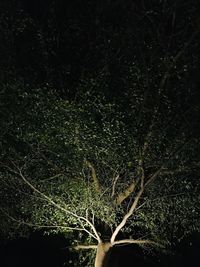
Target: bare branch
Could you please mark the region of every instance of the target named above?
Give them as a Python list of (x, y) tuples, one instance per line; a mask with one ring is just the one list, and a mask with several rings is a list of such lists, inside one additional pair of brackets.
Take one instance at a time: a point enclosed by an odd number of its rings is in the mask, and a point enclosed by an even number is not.
[(71, 230), (80, 231), (85, 231), (85, 229), (84, 228), (72, 227), (67, 226), (63, 225), (50, 225), (36, 224), (27, 222), (23, 220), (19, 220), (9, 214), (4, 210), (1, 207), (1, 212), (5, 214), (8, 218), (15, 222), (19, 224), (23, 224), (31, 227), (44, 228), (55, 228)]
[(87, 233), (92, 237), (93, 237), (93, 238), (98, 240), (95, 235), (94, 235), (83, 226), (83, 227), (81, 231), (85, 231)]
[(74, 250), (85, 249), (97, 249), (97, 245), (78, 245), (72, 248), (76, 249)]
[(155, 245), (159, 245), (159, 246), (161, 245), (153, 241), (149, 240), (145, 240), (135, 239), (137, 240), (131, 239), (124, 239), (122, 240), (115, 241), (113, 242), (113, 246), (115, 245), (119, 245), (124, 244), (122, 245), (137, 244), (146, 244)]
[(22, 173), (20, 169), (13, 163), (13, 164), (18, 170), (18, 172), (17, 173), (14, 169), (13, 171), (9, 166), (7, 166), (9, 170), (21, 177), (21, 178), (24, 182), (27, 185), (35, 192), (41, 196), (42, 196), (43, 199), (58, 209), (69, 215), (70, 215), (76, 218), (80, 221), (84, 221), (89, 225), (92, 230), (94, 234), (94, 235), (87, 230), (90, 235), (94, 237), (94, 238), (100, 242), (101, 240), (99, 235), (98, 234), (96, 229), (92, 223), (86, 218), (82, 216), (80, 216), (68, 210), (62, 206), (61, 206), (55, 202), (48, 196), (36, 188), (33, 184), (28, 181)]
[(144, 190), (144, 187), (142, 187), (137, 194), (129, 210), (125, 215), (122, 220), (120, 224), (118, 224), (118, 225), (113, 233), (111, 238), (110, 241), (112, 245), (115, 241), (115, 239), (119, 232), (124, 226), (129, 218), (133, 213), (137, 206), (139, 200)]

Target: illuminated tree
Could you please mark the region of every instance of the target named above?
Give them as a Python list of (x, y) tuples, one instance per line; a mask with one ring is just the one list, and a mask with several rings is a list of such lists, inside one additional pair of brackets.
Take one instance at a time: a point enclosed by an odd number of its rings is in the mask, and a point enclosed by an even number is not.
[[(19, 7), (17, 12), (5, 11), (0, 18), (0, 27), (5, 45), (2, 44), (4, 57), (1, 77), (5, 83), (1, 85), (1, 160), (0, 184), (1, 222), (0, 233), (5, 236), (9, 234), (27, 234), (28, 228), (39, 229), (49, 232), (66, 234), (72, 241), (72, 246), (78, 250), (85, 249), (95, 249), (96, 253), (95, 267), (103, 267), (105, 256), (111, 247), (124, 244), (134, 244), (163, 247), (180, 240), (191, 232), (199, 230), (199, 140), (198, 127), (199, 107), (195, 91), (198, 87), (195, 78), (199, 63), (198, 56), (199, 51), (198, 0), (191, 8), (191, 1), (180, 2), (162, 1), (151, 1), (135, 4), (131, 1), (114, 1), (114, 13), (112, 0), (105, 5), (90, 2), (92, 13), (85, 3), (81, 8), (86, 18), (73, 18), (68, 20), (62, 10), (63, 18), (58, 15), (55, 1), (50, 5), (44, 22), (36, 21), (23, 12)], [(46, 73), (43, 82), (62, 84), (56, 91), (47, 84), (47, 88), (33, 89), (28, 83), (40, 81), (42, 71)], [(66, 82), (68, 75), (73, 80), (78, 80), (76, 90)], [(17, 44), (24, 49), (18, 54), (12, 50)], [(18, 78), (20, 72), (26, 83), (20, 83)], [(4, 0), (2, 6), (12, 10)], [(16, 17), (8, 16), (9, 12), (16, 13)], [(88, 43), (85, 47), (80, 45), (87, 39)], [(89, 36), (84, 34), (92, 26)], [(57, 20), (63, 26), (58, 28)], [(26, 36), (34, 38), (31, 42)], [(70, 38), (73, 43), (68, 47)], [(64, 59), (63, 65), (57, 66)]]
[[(77, 97), (75, 101), (68, 101), (56, 98), (50, 92), (45, 95), (39, 90), (33, 94), (27, 93), (19, 94), (16, 102), (19, 109), (24, 110), (23, 102), (30, 105), (26, 113), (19, 113), (14, 120), (6, 120), (4, 127), (4, 138), (2, 142), (1, 169), (1, 213), (5, 220), (4, 231), (10, 227), (9, 231), (23, 232), (26, 227), (30, 227), (56, 233), (61, 232), (71, 237), (74, 249), (97, 249), (95, 267), (104, 266), (105, 255), (111, 247), (123, 244), (135, 244), (162, 247), (182, 238), (199, 227), (199, 217), (198, 210), (199, 192), (198, 170), (199, 162), (197, 149), (199, 141), (192, 131), (195, 121), (195, 106), (180, 113), (167, 96), (163, 94), (157, 94), (148, 92), (149, 102), (140, 90), (133, 92), (132, 96), (126, 99), (126, 109), (115, 103), (107, 100), (101, 95), (87, 91)], [(88, 81), (83, 87), (89, 88), (92, 81)], [(13, 127), (18, 122), (18, 127)]]

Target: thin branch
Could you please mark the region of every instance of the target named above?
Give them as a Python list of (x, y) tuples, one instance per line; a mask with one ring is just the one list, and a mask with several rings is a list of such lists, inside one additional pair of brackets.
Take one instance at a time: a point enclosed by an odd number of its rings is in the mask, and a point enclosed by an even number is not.
[(164, 163), (154, 174), (150, 176), (150, 177), (145, 184), (145, 187), (149, 185), (159, 174), (165, 166), (167, 163)]
[(76, 249), (74, 250), (85, 249), (97, 249), (97, 245), (78, 245), (72, 248)]
[(161, 91), (164, 87), (167, 80), (169, 76), (170, 72), (175, 65), (176, 63), (182, 55), (192, 42), (193, 40), (199, 32), (200, 29), (198, 27), (197, 31), (196, 31), (192, 34), (190, 38), (184, 45), (177, 53), (174, 58), (172, 63), (169, 66), (163, 76), (160, 82), (160, 83), (159, 87)]
[(179, 194), (174, 194), (161, 196), (153, 199), (149, 199), (142, 203), (141, 205), (137, 206), (138, 207), (134, 210), (137, 211), (150, 202), (156, 201), (162, 199), (170, 197), (175, 197), (183, 195), (186, 195), (186, 193), (177, 193)]
[(101, 188), (99, 182), (96, 172), (96, 171), (93, 165), (87, 160), (85, 160), (86, 165), (91, 169), (91, 172), (93, 181), (94, 187), (95, 188), (97, 192), (101, 192)]
[(119, 178), (119, 173), (118, 175), (114, 177), (114, 180), (112, 186), (112, 190), (111, 197), (114, 197), (115, 193), (116, 185)]
[(153, 198), (155, 199), (148, 200), (149, 202), (156, 201), (160, 199), (172, 197), (183, 196), (183, 195), (187, 195), (188, 194), (184, 192), (183, 194), (183, 192), (181, 193), (174, 194), (164, 195), (159, 197)]
[(131, 239), (124, 239), (122, 240), (114, 241), (113, 243), (113, 247), (114, 245), (118, 245), (123, 244), (123, 245), (136, 244), (146, 244), (159, 245), (159, 246), (161, 245), (153, 241), (149, 240), (145, 240), (135, 239), (137, 240)]
[(183, 150), (183, 148), (192, 140), (187, 140), (189, 141), (185, 142), (182, 146), (178, 147), (178, 149), (173, 153), (171, 153), (171, 154), (166, 162), (164, 162), (160, 168), (152, 175), (149, 178), (145, 184), (144, 187), (148, 186), (161, 172), (165, 167), (173, 158), (173, 157)]
[(71, 227), (63, 225), (46, 225), (30, 223), (23, 220), (19, 220), (15, 218), (9, 214), (4, 210), (1, 207), (1, 212), (5, 214), (8, 218), (15, 222), (19, 224), (23, 224), (31, 227), (44, 228), (54, 228), (65, 229), (79, 231), (85, 231), (85, 229), (76, 227)]
[(95, 214), (93, 209), (91, 209), (92, 215), (92, 222), (94, 226), (95, 224)]
[(158, 109), (154, 108), (154, 112), (152, 116), (153, 117), (151, 123), (150, 127), (149, 125), (149, 130), (145, 138), (143, 146), (141, 153), (141, 160), (143, 161), (145, 154), (149, 146), (151, 138), (153, 133), (153, 129), (155, 121), (157, 110)]
[(139, 162), (139, 169), (141, 177), (141, 183), (140, 187), (143, 188), (144, 187), (144, 183), (145, 175), (143, 166), (143, 162), (142, 158)]
[(98, 240), (95, 235), (94, 235), (83, 226), (82, 230), (89, 234), (90, 236), (97, 240)]
[(136, 211), (143, 207), (145, 205), (147, 205), (145, 204), (149, 201), (146, 201), (141, 204), (142, 205), (136, 206), (138, 207), (134, 210)]
[[(99, 241), (100, 242), (101, 240), (97, 232), (95, 227), (94, 226), (89, 220), (82, 216), (78, 216), (78, 215), (66, 209), (55, 202), (49, 197), (45, 194), (39, 190), (28, 181), (22, 173), (20, 169), (13, 163), (13, 165), (17, 168), (19, 172), (17, 172), (13, 170), (9, 167), (8, 167), (10, 171), (11, 171), (16, 174), (20, 176), (26, 185), (27, 185), (35, 192), (42, 196), (44, 200), (45, 200), (51, 204), (55, 207), (69, 215), (70, 215), (78, 219), (79, 220), (85, 221), (90, 227), (93, 231), (95, 235), (95, 239)], [(91, 232), (90, 235), (92, 235), (94, 238), (94, 234), (93, 236)]]
[(63, 175), (60, 173), (58, 174), (57, 174), (48, 178), (41, 180), (41, 184), (42, 183), (53, 180), (56, 178), (58, 178)]
[(167, 175), (174, 175), (182, 173), (187, 173), (191, 172), (191, 169), (181, 168), (180, 169), (170, 170), (172, 171), (165, 169), (159, 173), (161, 174), (159, 175), (164, 175), (162, 176)]

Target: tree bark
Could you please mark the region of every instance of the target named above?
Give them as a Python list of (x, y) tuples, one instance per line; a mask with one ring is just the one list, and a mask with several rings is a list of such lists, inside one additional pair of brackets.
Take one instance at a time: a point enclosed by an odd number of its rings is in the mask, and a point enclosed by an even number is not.
[(102, 242), (98, 244), (97, 249), (96, 257), (95, 262), (95, 267), (106, 267), (107, 265), (107, 264), (109, 253), (108, 254), (110, 247), (111, 249), (111, 243), (109, 243), (109, 242), (105, 243)]

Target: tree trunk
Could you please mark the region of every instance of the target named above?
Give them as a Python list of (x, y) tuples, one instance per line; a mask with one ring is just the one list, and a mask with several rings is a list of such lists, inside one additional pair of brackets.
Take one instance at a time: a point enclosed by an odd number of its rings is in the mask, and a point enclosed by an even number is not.
[(98, 244), (96, 256), (95, 263), (95, 267), (106, 267), (106, 265), (108, 258), (108, 252), (111, 246), (111, 244), (107, 242), (108, 243), (104, 243), (102, 242)]

